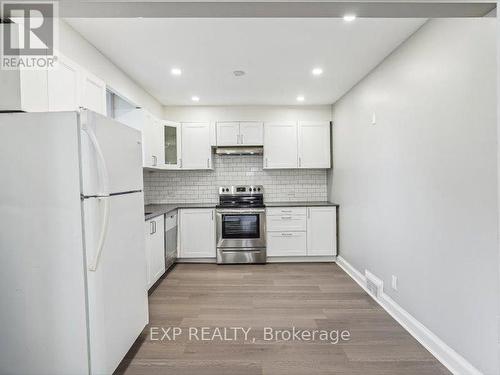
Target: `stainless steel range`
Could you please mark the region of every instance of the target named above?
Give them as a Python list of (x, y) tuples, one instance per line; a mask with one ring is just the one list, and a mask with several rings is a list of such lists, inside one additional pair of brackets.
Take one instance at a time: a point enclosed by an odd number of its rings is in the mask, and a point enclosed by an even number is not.
[(265, 208), (263, 200), (263, 186), (225, 186), (219, 188), (219, 203), (216, 207), (217, 245), (217, 264), (254, 263), (266, 263), (266, 229)]

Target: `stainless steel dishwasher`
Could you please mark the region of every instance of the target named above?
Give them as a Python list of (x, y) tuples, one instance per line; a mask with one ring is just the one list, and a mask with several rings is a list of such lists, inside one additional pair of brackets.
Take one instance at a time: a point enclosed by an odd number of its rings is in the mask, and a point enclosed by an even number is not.
[(172, 265), (176, 263), (177, 255), (177, 211), (166, 214), (165, 229), (165, 262), (166, 270), (168, 270)]

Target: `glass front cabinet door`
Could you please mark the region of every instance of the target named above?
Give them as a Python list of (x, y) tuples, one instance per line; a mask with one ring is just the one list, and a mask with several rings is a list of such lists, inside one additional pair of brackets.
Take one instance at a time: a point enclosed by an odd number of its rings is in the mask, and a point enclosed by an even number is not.
[(181, 134), (180, 123), (172, 122), (169, 121), (164, 123), (164, 137), (165, 159), (165, 167), (168, 169), (178, 169), (182, 168), (181, 149), (181, 142), (180, 138)]

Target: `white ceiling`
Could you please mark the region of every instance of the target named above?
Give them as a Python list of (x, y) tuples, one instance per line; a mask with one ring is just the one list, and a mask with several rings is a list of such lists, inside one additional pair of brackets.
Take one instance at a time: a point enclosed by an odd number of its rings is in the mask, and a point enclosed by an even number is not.
[[(195, 95), (200, 97), (199, 105), (282, 105), (297, 104), (296, 97), (302, 94), (305, 98), (304, 104), (332, 104), (426, 21), (419, 19), (358, 19), (350, 24), (341, 19), (324, 18), (304, 19), (209, 19), (175, 19), (169, 18), (115, 19), (67, 19), (69, 23), (97, 48), (145, 89), (165, 105), (192, 105), (191, 97)], [(325, 72), (319, 77), (312, 76), (311, 69), (320, 66)], [(169, 71), (174, 67), (181, 68), (183, 73), (178, 77), (172, 76)], [(233, 75), (233, 70), (244, 70), (246, 75), (238, 78)]]

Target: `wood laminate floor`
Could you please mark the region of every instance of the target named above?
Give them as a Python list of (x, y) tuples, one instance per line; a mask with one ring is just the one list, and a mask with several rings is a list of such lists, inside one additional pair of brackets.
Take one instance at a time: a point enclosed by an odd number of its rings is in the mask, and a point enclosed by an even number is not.
[[(150, 322), (115, 373), (131, 375), (183, 374), (190, 375), (317, 375), (321, 374), (378, 375), (441, 375), (450, 373), (375, 302), (346, 274), (335, 264), (283, 264), (220, 266), (208, 264), (179, 264), (156, 287), (149, 300)], [(312, 341), (289, 341), (286, 335), (273, 339), (264, 335), (264, 327), (273, 328), (273, 337), (277, 330), (297, 329), (310, 332), (333, 331), (332, 340), (317, 337)], [(335, 344), (335, 331), (349, 330), (350, 338)], [(246, 340), (243, 331), (239, 331), (235, 341), (232, 327), (250, 328)], [(207, 327), (208, 339), (215, 337), (214, 341), (202, 341), (201, 327)], [(215, 328), (226, 329), (226, 337), (217, 335)], [(170, 327), (177, 327), (178, 336), (174, 339)], [(169, 333), (164, 337), (162, 328)]]

